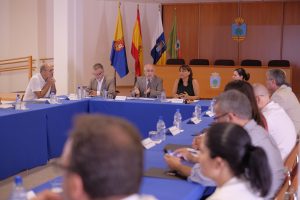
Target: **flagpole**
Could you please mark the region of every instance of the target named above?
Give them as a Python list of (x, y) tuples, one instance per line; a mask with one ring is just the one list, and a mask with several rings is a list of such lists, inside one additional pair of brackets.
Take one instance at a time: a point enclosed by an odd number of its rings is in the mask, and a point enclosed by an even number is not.
[[(119, 93), (119, 91), (117, 91), (116, 87), (117, 89), (116, 76), (116, 69), (114, 69), (114, 79), (115, 89), (115, 93)], [(118, 9), (120, 9), (121, 4), (119, 0), (118, 3)]]
[[(115, 92), (116, 94), (120, 92), (117, 90), (116, 76), (116, 70), (114, 67), (114, 78), (115, 88)], [(121, 3), (122, 2), (118, 1), (118, 7), (120, 10)]]
[[(135, 72), (134, 85), (135, 86), (137, 80), (137, 76)], [(137, 11), (139, 11), (139, 4), (137, 4)]]
[(116, 88), (117, 88), (116, 79), (116, 70), (114, 70), (114, 76), (115, 90), (116, 94), (118, 92)]

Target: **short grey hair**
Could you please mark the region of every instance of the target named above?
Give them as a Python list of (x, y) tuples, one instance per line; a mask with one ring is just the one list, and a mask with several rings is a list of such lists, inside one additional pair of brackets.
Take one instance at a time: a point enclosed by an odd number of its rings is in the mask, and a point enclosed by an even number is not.
[(224, 113), (233, 113), (238, 117), (242, 119), (251, 119), (252, 117), (252, 108), (249, 100), (247, 96), (244, 94), (238, 91), (238, 90), (233, 89), (224, 92), (217, 97), (216, 100), (216, 104), (218, 104), (220, 110)]
[(40, 74), (42, 71), (46, 71), (47, 64), (42, 64), (40, 67)]
[(103, 70), (104, 68), (102, 64), (101, 63), (97, 63), (93, 65), (93, 69), (95, 70), (99, 69), (99, 68)]
[(271, 69), (267, 71), (267, 73), (269, 77), (270, 78), (275, 81), (276, 85), (279, 86), (286, 84), (287, 84), (286, 79), (286, 75), (284, 71), (280, 69)]

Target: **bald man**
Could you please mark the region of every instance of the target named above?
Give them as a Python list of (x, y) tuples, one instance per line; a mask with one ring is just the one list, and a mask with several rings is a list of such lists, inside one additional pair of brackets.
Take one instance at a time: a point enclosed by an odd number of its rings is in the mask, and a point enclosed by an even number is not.
[(53, 65), (47, 64), (43, 64), (40, 68), (40, 73), (35, 74), (30, 80), (25, 92), (24, 99), (25, 100), (32, 100), (45, 97), (49, 97), (51, 92), (56, 93), (56, 91), (55, 80), (53, 76), (54, 74), (54, 69)]
[(260, 84), (253, 84), (253, 87), (257, 102), (259, 108), (267, 121), (269, 134), (271, 135), (278, 147), (280, 151), (282, 159), (285, 160), (291, 151), (295, 144), (297, 135), (295, 127), (292, 121), (285, 111), (281, 106), (270, 99), (268, 89), (264, 85)]
[(144, 67), (144, 76), (138, 77), (135, 85), (132, 91), (133, 96), (142, 97), (146, 97), (155, 98), (159, 95), (160, 95), (163, 90), (163, 83), (162, 79), (156, 76), (155, 73), (155, 69), (153, 65), (151, 64), (146, 64)]

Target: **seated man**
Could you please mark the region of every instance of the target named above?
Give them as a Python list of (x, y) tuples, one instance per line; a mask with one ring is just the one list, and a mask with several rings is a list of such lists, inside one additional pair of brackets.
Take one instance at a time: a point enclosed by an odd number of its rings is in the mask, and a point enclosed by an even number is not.
[(286, 76), (284, 71), (280, 69), (271, 69), (267, 71), (266, 75), (267, 79), (266, 81), (266, 85), (271, 95), (271, 100), (279, 104), (285, 111), (289, 116), (293, 122), (295, 126), (298, 137), (300, 133), (300, 105), (298, 100), (296, 96), (293, 92), (291, 88), (286, 82)]
[[(281, 185), (284, 179), (284, 172), (283, 161), (280, 154), (279, 150), (273, 140), (263, 127), (260, 126), (251, 118), (252, 114), (252, 108), (249, 100), (245, 95), (240, 92), (236, 90), (228, 90), (216, 98), (216, 102), (214, 108), (215, 114), (214, 118), (216, 122), (229, 122), (234, 123), (243, 127), (248, 133), (251, 138), (253, 145), (261, 147), (266, 153), (268, 158), (272, 176), (272, 182), (270, 190), (267, 196), (267, 200), (273, 198)], [(171, 169), (175, 169), (176, 170), (184, 175), (189, 175), (189, 179), (202, 184), (211, 186), (214, 183), (208, 179), (201, 174), (200, 170), (201, 166), (199, 164), (195, 164), (192, 169), (180, 163), (180, 161), (178, 158), (170, 156), (165, 156), (165, 159)], [(184, 155), (185, 158), (190, 159), (188, 156)], [(182, 154), (184, 152), (179, 152)]]
[(102, 95), (103, 90), (109, 91), (108, 92), (108, 94), (113, 96), (114, 98), (115, 94), (115, 83), (113, 78), (108, 78), (108, 77), (104, 75), (104, 68), (102, 64), (98, 63), (97, 63), (93, 65), (93, 73), (94, 77), (90, 82), (89, 86), (88, 87), (88, 91), (90, 96), (97, 96)]
[(32, 100), (45, 97), (49, 97), (51, 92), (56, 93), (56, 91), (55, 80), (53, 76), (54, 72), (54, 68), (53, 65), (47, 64), (43, 64), (40, 68), (40, 73), (38, 73), (32, 76), (26, 89), (24, 97), (24, 100)]
[(254, 84), (253, 87), (257, 102), (258, 106), (265, 118), (267, 122), (268, 126), (268, 131), (276, 143), (280, 151), (282, 159), (285, 160), (293, 148), (296, 143), (296, 139), (297, 135), (294, 125), (290, 118), (284, 110), (280, 105), (271, 100), (270, 101), (269, 93), (266, 87), (260, 84)]
[(132, 95), (134, 96), (141, 97), (146, 97), (155, 98), (159, 95), (160, 95), (163, 90), (163, 83), (162, 79), (161, 79), (155, 75), (155, 70), (153, 65), (151, 64), (146, 64), (144, 67), (144, 76), (138, 77), (134, 87), (132, 91)]
[(37, 196), (36, 200), (62, 200), (64, 196), (66, 200), (73, 200), (113, 199), (115, 200), (152, 200), (156, 198), (148, 195), (138, 195), (140, 185), (143, 173), (143, 149), (137, 129), (127, 122), (121, 119), (97, 115), (83, 115), (78, 118), (69, 138), (66, 143), (61, 159), (57, 166), (64, 170), (63, 177), (63, 195), (59, 195), (48, 191), (43, 192)]

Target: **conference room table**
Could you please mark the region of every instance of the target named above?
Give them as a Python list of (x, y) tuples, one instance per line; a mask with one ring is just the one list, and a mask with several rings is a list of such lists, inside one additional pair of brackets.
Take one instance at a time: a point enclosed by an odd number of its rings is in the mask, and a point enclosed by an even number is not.
[(13, 108), (5, 109), (0, 109), (0, 180), (16, 174), (21, 171), (46, 164), (49, 159), (60, 156), (68, 132), (71, 126), (73, 117), (79, 114), (88, 112), (89, 100), (73, 101), (68, 101), (64, 100), (61, 104), (47, 104), (44, 102), (29, 102), (26, 104), (27, 110), (14, 110)]
[[(90, 99), (89, 113), (98, 113), (105, 114), (122, 117), (133, 123), (139, 130), (141, 134), (142, 138), (148, 137), (148, 132), (152, 130), (156, 130), (156, 124), (160, 116), (162, 116), (167, 128), (173, 124), (173, 116), (177, 109), (179, 109), (182, 115), (182, 119), (186, 119), (191, 117), (194, 110), (195, 104), (182, 104), (177, 103), (161, 102), (157, 100), (134, 100), (118, 101), (114, 101), (98, 99)], [(209, 105), (210, 101), (206, 100), (202, 100), (201, 104), (206, 111)]]
[[(159, 116), (163, 116), (166, 123), (167, 127), (171, 127), (175, 110), (179, 108), (184, 120), (190, 118), (194, 110), (194, 104), (179, 104), (155, 101), (132, 100), (121, 101), (111, 100), (105, 100), (98, 98), (91, 98), (77, 101), (62, 100), (62, 104), (53, 104), (31, 103), (27, 103), (28, 110), (0, 109), (0, 116), (1, 137), (0, 144), (0, 180), (13, 175), (23, 170), (46, 164), (49, 159), (60, 156), (64, 144), (71, 127), (74, 116), (83, 113), (98, 113), (122, 117), (124, 117), (138, 127), (141, 133), (142, 138), (147, 137), (149, 130), (156, 130), (156, 123)], [(198, 184), (188, 182), (185, 180), (173, 180), (148, 177), (144, 177), (141, 186), (141, 193), (151, 194), (155, 195), (158, 199), (199, 199), (203, 194), (206, 188)], [(182, 126), (183, 132), (175, 136), (167, 135), (166, 140), (152, 148), (148, 150), (145, 149), (145, 170), (155, 167), (167, 169), (167, 165), (163, 159), (163, 149), (165, 145), (169, 143), (180, 144), (191, 144), (194, 134), (199, 132), (211, 122), (211, 118), (204, 116), (202, 122), (197, 125), (186, 123), (190, 120), (185, 121)], [(199, 101), (203, 111), (208, 108), (210, 101)], [(46, 187), (42, 185), (34, 191), (39, 191)], [(46, 182), (44, 185), (50, 184)]]
[[(208, 194), (214, 190), (211, 188), (207, 188), (199, 184), (194, 183), (179, 179), (176, 180), (172, 179), (168, 179), (152, 177), (148, 177), (144, 176), (142, 180), (141, 188), (139, 193), (146, 194), (150, 194), (154, 196), (159, 199), (170, 199), (174, 200), (179, 199), (184, 199), (188, 200), (199, 199), (204, 193)], [(152, 168), (159, 168), (167, 170), (168, 168), (166, 163), (163, 158), (164, 154), (163, 149), (167, 144), (175, 144), (190, 145), (195, 135), (199, 134), (199, 132), (209, 125), (212, 121), (212, 118), (203, 116), (202, 121), (198, 124), (191, 124), (188, 116), (182, 124), (183, 132), (175, 136), (171, 136), (169, 132), (166, 137), (166, 140), (157, 145), (150, 149), (144, 151), (144, 170), (146, 171)], [(39, 192), (51, 188), (52, 182), (62, 181), (61, 177), (59, 177), (46, 183), (34, 188), (34, 192)], [(118, 106), (125, 103), (124, 108), (127, 104), (131, 108), (132, 104), (137, 103), (143, 103), (141, 102), (110, 102), (108, 107)], [(93, 106), (105, 103), (103, 100), (95, 99), (97, 100), (90, 101)], [(206, 102), (201, 102), (204, 112), (208, 107)], [(146, 102), (147, 106), (153, 105), (154, 102)], [(117, 115), (116, 111), (113, 115)], [(124, 110), (120, 110), (121, 113)], [(178, 105), (174, 106), (177, 107)]]

